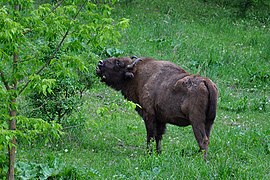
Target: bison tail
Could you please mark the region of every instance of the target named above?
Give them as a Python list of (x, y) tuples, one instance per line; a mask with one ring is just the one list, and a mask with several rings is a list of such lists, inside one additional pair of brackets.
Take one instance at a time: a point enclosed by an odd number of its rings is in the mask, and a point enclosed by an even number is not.
[(206, 121), (207, 121), (212, 124), (213, 123), (216, 116), (217, 106), (218, 90), (216, 86), (212, 81), (207, 79), (206, 81), (205, 79), (205, 84), (208, 90), (209, 94), (208, 109), (206, 113)]

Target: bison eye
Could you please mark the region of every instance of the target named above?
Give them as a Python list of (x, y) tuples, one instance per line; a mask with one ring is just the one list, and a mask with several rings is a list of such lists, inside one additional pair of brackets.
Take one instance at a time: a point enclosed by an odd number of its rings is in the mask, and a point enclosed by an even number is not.
[(116, 60), (116, 67), (120, 68), (124, 68), (124, 63), (118, 60)]

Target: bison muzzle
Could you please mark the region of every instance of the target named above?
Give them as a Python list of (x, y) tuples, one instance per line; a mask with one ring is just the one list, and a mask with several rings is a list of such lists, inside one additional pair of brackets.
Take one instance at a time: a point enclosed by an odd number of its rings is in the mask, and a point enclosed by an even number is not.
[(97, 66), (96, 73), (100, 77), (102, 82), (115, 89), (121, 91), (125, 98), (137, 104), (136, 110), (143, 119), (144, 120), (147, 132), (147, 147), (150, 152), (151, 150), (151, 141), (156, 140), (156, 149), (159, 154), (161, 151), (161, 140), (166, 128), (167, 123), (179, 126), (186, 126), (191, 125), (196, 139), (200, 148), (200, 151), (204, 151), (204, 158), (206, 158), (211, 130), (216, 115), (218, 91), (216, 86), (210, 79), (196, 75), (192, 75), (173, 63), (166, 61), (158, 61), (151, 58), (110, 58), (99, 62)]

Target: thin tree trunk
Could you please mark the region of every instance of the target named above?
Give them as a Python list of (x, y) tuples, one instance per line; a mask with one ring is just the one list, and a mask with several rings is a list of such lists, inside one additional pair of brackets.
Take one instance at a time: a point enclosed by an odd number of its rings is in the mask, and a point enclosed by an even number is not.
[[(12, 137), (10, 144), (8, 147), (9, 157), (9, 163), (8, 178), (6, 179), (10, 180), (14, 180), (14, 169), (15, 163), (16, 147), (16, 136)], [(16, 109), (12, 109), (11, 108), (10, 113), (11, 118), (9, 124), (9, 128), (12, 132), (12, 130), (16, 130), (16, 116), (17, 112)], [(16, 99), (13, 99), (11, 103), (16, 103)]]
[[(13, 86), (10, 90), (14, 91), (14, 92), (11, 92), (9, 112), (10, 116), (9, 125), (9, 130), (11, 131), (15, 131), (16, 129), (16, 117), (17, 113), (16, 106), (16, 99), (17, 97), (15, 92), (18, 90), (17, 89), (17, 84), (18, 82), (16, 76), (17, 69), (18, 55), (17, 53), (14, 53), (13, 58), (13, 82)], [(9, 180), (14, 180), (14, 173), (16, 150), (16, 137), (14, 132), (10, 143), (8, 147), (9, 159), (9, 166), (7, 178)]]
[[(17, 110), (16, 106), (17, 92), (17, 87), (18, 81), (16, 77), (17, 72), (18, 54), (18, 49), (14, 51), (13, 55), (13, 59), (12, 84), (11, 88), (6, 89), (9, 91), (11, 91), (9, 96), (10, 100), (9, 109), (10, 118), (8, 124), (9, 122), (9, 130), (11, 131), (15, 131), (16, 129), (16, 120)], [(7, 177), (8, 180), (14, 180), (15, 173), (14, 169), (15, 165), (16, 147), (16, 137), (15, 133), (12, 133), (13, 136), (8, 146), (9, 160), (9, 167)], [(15, 11), (19, 11), (20, 10), (20, 6), (21, 5), (17, 4), (13, 6)]]

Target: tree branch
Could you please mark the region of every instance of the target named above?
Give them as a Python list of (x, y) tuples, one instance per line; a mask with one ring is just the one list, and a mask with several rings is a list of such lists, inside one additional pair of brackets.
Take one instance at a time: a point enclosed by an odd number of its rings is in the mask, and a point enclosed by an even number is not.
[(18, 55), (19, 54), (15, 53), (13, 55), (13, 77), (14, 75), (13, 80), (13, 89), (16, 90), (17, 88), (18, 81), (15, 75), (17, 72), (17, 67), (18, 69), (17, 65), (18, 59)]
[(56, 5), (56, 6), (52, 8), (52, 11), (54, 11), (65, 1), (63, 0), (61, 1), (59, 1)]
[(80, 125), (76, 125), (64, 127), (62, 128), (63, 130), (68, 129), (74, 128), (82, 126), (85, 126), (85, 124), (78, 124)]
[(17, 62), (19, 63), (23, 63), (29, 61), (30, 61), (37, 58), (39, 56), (35, 55), (34, 57), (30, 57), (24, 60), (21, 60)]
[[(64, 41), (69, 33), (69, 32), (71, 28), (72, 27), (69, 27), (63, 36), (61, 40), (56, 48), (50, 57), (49, 57), (44, 66), (43, 66), (34, 74), (38, 74), (37, 75), (41, 73), (50, 63), (57, 53), (61, 47)], [(80, 7), (80, 8), (73, 18), (72, 20), (75, 20), (85, 5), (88, 1), (89, 0), (85, 0), (83, 4)], [(32, 80), (28, 80), (26, 83), (19, 92), (19, 95), (26, 89), (31, 81)]]

